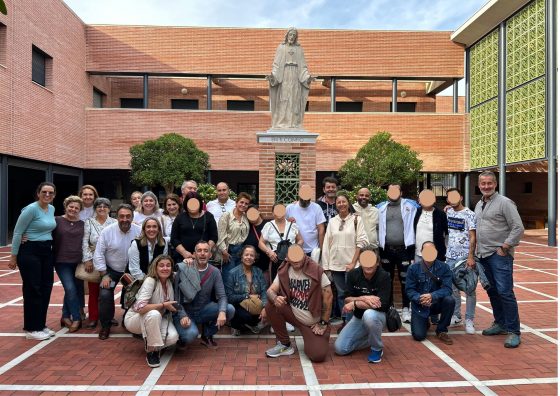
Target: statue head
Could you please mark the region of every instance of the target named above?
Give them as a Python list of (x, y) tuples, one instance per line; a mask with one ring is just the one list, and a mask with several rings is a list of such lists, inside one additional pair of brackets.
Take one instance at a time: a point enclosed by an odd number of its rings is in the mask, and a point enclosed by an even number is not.
[(294, 44), (294, 45), (298, 43), (298, 32), (296, 28), (294, 27), (290, 27), (287, 31), (285, 35), (284, 42), (286, 44)]

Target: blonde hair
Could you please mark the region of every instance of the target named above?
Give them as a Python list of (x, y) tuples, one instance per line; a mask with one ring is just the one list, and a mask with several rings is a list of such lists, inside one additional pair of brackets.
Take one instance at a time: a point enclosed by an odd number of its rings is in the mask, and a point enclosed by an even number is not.
[(79, 196), (73, 195), (66, 197), (64, 201), (63, 200), (63, 205), (65, 209), (70, 203), (78, 203), (80, 206), (80, 210), (84, 209), (83, 208), (83, 203), (82, 199)]
[(152, 221), (152, 220), (156, 222), (158, 227), (158, 233), (156, 237), (156, 241), (157, 245), (161, 246), (165, 246), (165, 241), (163, 237), (162, 228), (161, 224), (160, 223), (157, 218), (153, 217), (148, 217), (142, 222), (141, 232), (138, 238), (136, 239), (140, 240), (140, 245), (143, 246), (147, 246), (148, 242), (148, 239), (145, 232), (146, 224), (147, 226), (148, 221)]

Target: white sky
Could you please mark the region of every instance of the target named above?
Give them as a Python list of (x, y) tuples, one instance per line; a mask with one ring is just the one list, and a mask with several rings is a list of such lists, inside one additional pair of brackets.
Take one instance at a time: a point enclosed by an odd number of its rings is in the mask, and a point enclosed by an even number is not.
[[(94, 24), (232, 27), (285, 28), (292, 26), (303, 29), (401, 30), (456, 30), (489, 0), (298, 0), (275, 1), (269, 0), (79, 0), (64, 0), (69, 6), (85, 23)], [(460, 84), (460, 95), (464, 92), (463, 84)]]

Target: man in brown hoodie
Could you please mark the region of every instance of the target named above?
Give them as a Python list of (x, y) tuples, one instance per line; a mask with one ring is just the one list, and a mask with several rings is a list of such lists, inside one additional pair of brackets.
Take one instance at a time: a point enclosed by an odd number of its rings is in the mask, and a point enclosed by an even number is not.
[(332, 292), (329, 279), (324, 273), (322, 268), (310, 258), (304, 254), (303, 249), (298, 245), (291, 245), (286, 260), (280, 267), (277, 275), (267, 292), (268, 302), (265, 307), (268, 319), (277, 337), (277, 345), (265, 352), (268, 357), (277, 357), (294, 353), (286, 327), (286, 322), (290, 323), (301, 332), (304, 342), (304, 351), (311, 361), (316, 362), (324, 361), (328, 352), (330, 331), (328, 321), (330, 317), (332, 300)]

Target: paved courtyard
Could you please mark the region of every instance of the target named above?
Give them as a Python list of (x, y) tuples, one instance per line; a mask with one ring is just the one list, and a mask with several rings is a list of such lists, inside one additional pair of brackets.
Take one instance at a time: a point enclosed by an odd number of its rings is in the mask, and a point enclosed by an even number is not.
[[(381, 364), (367, 364), (367, 350), (342, 358), (332, 352), (324, 363), (313, 364), (302, 354), (302, 337), (294, 336), (296, 355), (269, 360), (263, 353), (276, 342), (269, 333), (258, 336), (231, 337), (229, 328), (223, 329), (217, 339), (219, 347), (215, 352), (197, 344), (183, 351), (168, 350), (163, 356), (161, 368), (151, 369), (146, 365), (142, 341), (132, 337), (120, 327), (114, 328), (110, 340), (100, 341), (95, 331), (83, 330), (71, 335), (59, 325), (63, 291), (60, 281), (54, 284), (47, 325), (58, 332), (55, 337), (43, 342), (26, 340), (22, 328), (22, 303), (21, 280), (18, 272), (7, 269), (8, 248), (0, 248), (0, 394), (34, 395), (38, 394), (107, 395), (309, 395), (419, 394), (442, 395), (556, 395), (558, 384), (557, 352), (558, 338), (558, 274), (557, 249), (548, 247), (543, 233), (529, 231), (517, 251), (514, 270), (515, 292), (518, 300), (522, 325), (522, 344), (518, 349), (510, 350), (503, 347), (504, 336), (484, 337), (479, 332), (493, 321), (486, 292), (479, 288), (475, 323), (478, 331), (476, 335), (466, 335), (462, 328), (450, 329), (454, 344), (448, 347), (437, 340), (432, 329), (427, 340), (421, 343), (413, 341), (408, 326), (397, 333), (384, 333), (385, 353)], [(117, 319), (123, 314), (118, 308)]]

